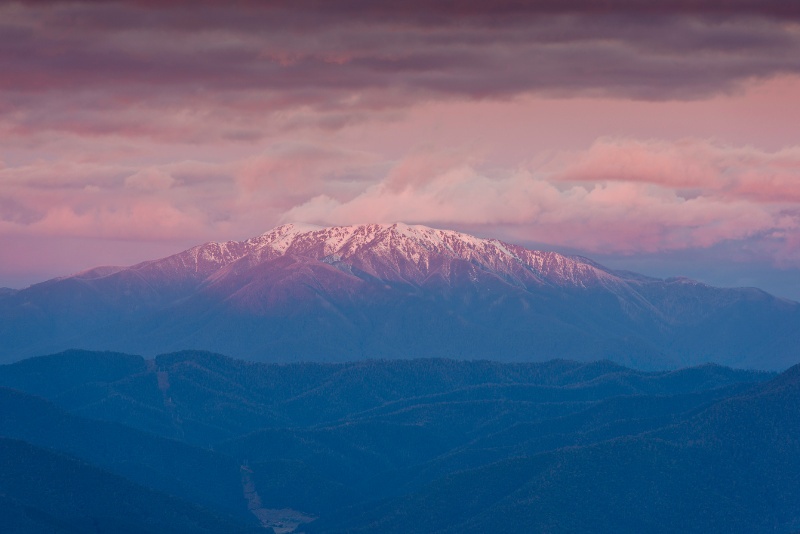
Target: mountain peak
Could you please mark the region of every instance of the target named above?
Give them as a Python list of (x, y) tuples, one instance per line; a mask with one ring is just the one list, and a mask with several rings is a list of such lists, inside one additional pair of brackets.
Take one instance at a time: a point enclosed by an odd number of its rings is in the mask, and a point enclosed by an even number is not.
[(607, 270), (583, 258), (569, 257), (552, 252), (533, 251), (495, 239), (486, 239), (459, 232), (397, 222), (393, 223), (322, 227), (293, 223), (282, 225), (246, 242), (250, 257), (246, 263), (251, 264), (286, 255), (300, 256), (328, 263), (343, 262), (371, 276), (385, 280), (420, 284), (434, 276), (447, 281), (453, 281), (454, 268), (473, 281), (487, 274), (498, 276), (513, 285), (523, 286), (548, 284), (583, 287), (618, 278)]
[(325, 228), (321, 226), (303, 223), (295, 223), (286, 223), (271, 229), (263, 233), (260, 237), (270, 237), (278, 235), (292, 235), (300, 233), (316, 231)]

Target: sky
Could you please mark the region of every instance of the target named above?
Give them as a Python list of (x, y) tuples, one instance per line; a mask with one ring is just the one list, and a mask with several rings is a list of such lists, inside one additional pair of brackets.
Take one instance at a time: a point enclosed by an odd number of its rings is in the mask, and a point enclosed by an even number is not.
[(248, 239), (287, 221), (331, 225), (397, 221), (458, 230), (538, 248), (585, 255), (609, 266), (662, 277), (689, 276), (714, 285), (758, 287), (800, 301), (800, 4), (781, 0), (540, 0), (414, 0), (170, 1), (44, 1), (0, 2), (0, 285), (16, 288), (99, 265), (125, 265), (168, 255), (202, 242)]

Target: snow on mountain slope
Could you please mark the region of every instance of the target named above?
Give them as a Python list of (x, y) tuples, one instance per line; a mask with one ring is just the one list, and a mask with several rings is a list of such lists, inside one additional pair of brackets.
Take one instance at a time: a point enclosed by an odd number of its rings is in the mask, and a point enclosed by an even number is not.
[(393, 274), (400, 274), (405, 280), (418, 283), (434, 272), (439, 271), (446, 277), (450, 276), (453, 260), (465, 261), (482, 270), (490, 271), (526, 285), (533, 282), (580, 286), (592, 285), (599, 281), (615, 278), (610, 273), (580, 259), (566, 257), (555, 253), (535, 252), (494, 239), (482, 239), (458, 232), (397, 223), (390, 225), (366, 225), (328, 228), (310, 231), (289, 226), (280, 227), (264, 236), (268, 241), (267, 247), (278, 252), (314, 257), (318, 259), (333, 258), (349, 263), (378, 278), (391, 278)]
[(533, 251), (494, 239), (483, 239), (453, 231), (395, 223), (329, 227), (325, 228), (293, 224), (282, 225), (254, 238), (242, 242), (208, 243), (164, 259), (148, 262), (132, 267), (136, 271), (178, 275), (188, 273), (202, 279), (227, 266), (232, 266), (215, 277), (237, 274), (258, 264), (283, 256), (297, 256), (335, 264), (343, 263), (367, 275), (389, 281), (422, 284), (434, 276), (449, 282), (453, 281), (455, 262), (469, 263), (468, 275), (474, 282), (480, 274), (493, 274), (512, 284), (521, 286), (549, 284), (558, 286), (587, 287), (603, 284), (618, 285), (619, 277), (584, 258), (564, 256), (553, 252)]

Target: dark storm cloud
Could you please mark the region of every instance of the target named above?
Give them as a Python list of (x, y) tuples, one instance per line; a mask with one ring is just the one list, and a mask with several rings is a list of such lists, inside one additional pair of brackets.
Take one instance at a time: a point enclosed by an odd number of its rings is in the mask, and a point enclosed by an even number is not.
[[(216, 0), (132, 0), (121, 2), (113, 2), (106, 0), (83, 1), (88, 6), (119, 4), (133, 5), (149, 9), (166, 9), (229, 6), (238, 10), (267, 11), (287, 10), (305, 13), (308, 20), (319, 14), (329, 17), (340, 16), (351, 18), (372, 19), (380, 17), (401, 17), (406, 19), (425, 20), (435, 23), (466, 18), (492, 18), (504, 16), (534, 16), (557, 13), (607, 13), (613, 11), (626, 11), (639, 13), (666, 14), (674, 13), (732, 15), (753, 14), (761, 16), (782, 17), (800, 16), (800, 6), (795, 2), (783, 0), (539, 0), (385, 0), (378, 2), (367, 0), (230, 0), (223, 2)], [(32, 5), (54, 5), (75, 3), (71, 0), (28, 0), (21, 3)]]
[[(247, 122), (254, 112), (268, 114), (305, 105), (319, 112), (318, 124), (349, 124), (368, 110), (398, 108), (423, 98), (503, 98), (529, 92), (556, 95), (607, 95), (648, 100), (701, 98), (736, 88), (743, 81), (800, 72), (800, 4), (781, 1), (546, 1), (534, 2), (422, 1), (390, 2), (297, 0), (290, 2), (170, 2), (166, 1), (94, 2), (37, 1), (0, 4), (0, 109), (13, 111), (5, 127), (18, 134), (44, 128), (82, 132), (151, 131), (139, 123), (152, 114), (155, 122), (187, 109), (218, 115), (223, 122), (239, 117), (238, 124), (227, 124), (225, 132), (247, 132), (247, 138), (259, 138), (260, 130)], [(105, 109), (116, 110), (113, 121), (98, 115)], [(138, 120), (118, 111), (135, 107)]]

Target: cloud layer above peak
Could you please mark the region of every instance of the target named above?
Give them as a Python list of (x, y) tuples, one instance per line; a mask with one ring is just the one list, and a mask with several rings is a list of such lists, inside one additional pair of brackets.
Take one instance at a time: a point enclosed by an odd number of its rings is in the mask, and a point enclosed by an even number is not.
[(489, 175), (467, 161), (438, 160), (428, 155), (408, 158), (390, 171), (386, 178), (343, 202), (323, 193), (288, 211), (287, 219), (333, 224), (401, 220), (459, 226), (512, 228), (517, 238), (597, 252), (639, 253), (710, 247), (725, 241), (758, 238), (779, 262), (800, 263), (797, 246), (800, 235), (800, 146), (771, 153), (748, 147), (732, 147), (692, 138), (674, 142), (621, 139), (600, 139), (584, 152), (565, 153), (542, 166)]

